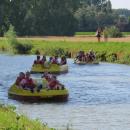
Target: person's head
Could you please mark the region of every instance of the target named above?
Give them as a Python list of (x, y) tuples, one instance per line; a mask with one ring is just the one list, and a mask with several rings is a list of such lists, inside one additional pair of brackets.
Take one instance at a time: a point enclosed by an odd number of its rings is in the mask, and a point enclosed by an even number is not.
[(55, 59), (58, 59), (58, 56), (55, 56)]
[(89, 55), (87, 51), (86, 56), (88, 56)]
[(42, 59), (46, 59), (46, 57), (47, 56), (43, 55)]
[(26, 73), (26, 78), (29, 78), (30, 76), (30, 72), (28, 70)]
[(20, 72), (19, 75), (19, 77), (23, 78), (24, 76), (25, 78), (25, 74), (22, 72)]
[(40, 60), (40, 56), (38, 54), (37, 56), (37, 60)]

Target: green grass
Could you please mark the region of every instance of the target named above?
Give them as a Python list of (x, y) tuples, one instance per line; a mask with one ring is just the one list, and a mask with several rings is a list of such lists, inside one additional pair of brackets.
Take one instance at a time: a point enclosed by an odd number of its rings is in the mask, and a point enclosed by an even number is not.
[(130, 32), (122, 32), (124, 36), (130, 35)]
[(20, 116), (16, 114), (12, 108), (13, 107), (6, 107), (2, 105), (0, 105), (0, 130), (53, 130), (55, 129), (50, 129), (45, 125), (44, 125), (37, 120), (31, 120), (26, 117), (22, 115)]
[[(75, 36), (95, 36), (96, 32), (97, 31), (93, 32), (77, 32), (76, 31)], [(122, 32), (123, 33), (123, 37), (124, 36), (130, 35), (130, 32)]]
[[(101, 43), (95, 42), (87, 42), (65, 41), (51, 41), (39, 40), (41, 39), (36, 40), (32, 39), (34, 40), (20, 40), (20, 42), (25, 43), (31, 44), (33, 45), (33, 49), (31, 50), (31, 54), (35, 54), (38, 50), (41, 54), (52, 55), (60, 55), (58, 54), (62, 52), (60, 51), (66, 52), (68, 52), (67, 51), (71, 53), (71, 57), (74, 57), (78, 51), (83, 50), (86, 52), (92, 49), (96, 52), (100, 60), (103, 61), (100, 58), (103, 56), (101, 55), (105, 55), (107, 63), (108, 62), (113, 62), (111, 58), (113, 53), (117, 55), (118, 60), (115, 61), (115, 62), (127, 64), (130, 64), (130, 43), (126, 42), (106, 42), (108, 43), (102, 42)], [(1, 51), (4, 46), (5, 50), (8, 50), (10, 48), (9, 43), (8, 45), (4, 39), (0, 41), (0, 49)]]

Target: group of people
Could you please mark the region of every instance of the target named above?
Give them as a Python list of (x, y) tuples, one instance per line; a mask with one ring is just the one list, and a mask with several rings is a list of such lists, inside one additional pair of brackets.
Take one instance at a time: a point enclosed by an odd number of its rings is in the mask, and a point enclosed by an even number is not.
[(85, 52), (84, 51), (80, 51), (78, 52), (76, 57), (75, 60), (76, 60), (84, 62), (91, 62), (95, 60), (96, 58), (96, 57), (95, 53), (91, 50), (85, 54)]
[(63, 65), (67, 64), (67, 61), (65, 56), (63, 56), (62, 55), (61, 60), (59, 63), (58, 58), (58, 56), (50, 57), (48, 62), (46, 56), (43, 55), (41, 59), (40, 55), (38, 55), (36, 60), (34, 60), (34, 64), (41, 64), (45, 65), (46, 63), (51, 64)]
[[(26, 90), (30, 90), (33, 94), (35, 88), (37, 92), (41, 92), (39, 91), (43, 88), (43, 84), (41, 82), (40, 84), (36, 82), (38, 81), (32, 79), (30, 73), (31, 72), (25, 72), (27, 73), (20, 72), (18, 77), (17, 78), (15, 83), (17, 86), (18, 87)], [(52, 90), (64, 89), (64, 85), (63, 85), (58, 81), (56, 76), (48, 73), (49, 72), (45, 72), (43, 75), (41, 80), (45, 79), (47, 82), (46, 86), (47, 90), (51, 89)]]

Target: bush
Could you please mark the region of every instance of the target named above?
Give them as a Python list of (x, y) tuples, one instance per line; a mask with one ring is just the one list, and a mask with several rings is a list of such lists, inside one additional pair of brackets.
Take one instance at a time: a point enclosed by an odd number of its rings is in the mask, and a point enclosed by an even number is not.
[(113, 38), (122, 37), (123, 35), (120, 31), (116, 26), (113, 26), (109, 27), (105, 27), (104, 32), (105, 37), (112, 37)]
[(16, 36), (17, 36), (15, 31), (14, 26), (10, 25), (9, 29), (4, 35), (7, 39), (8, 43), (12, 45), (10, 46), (13, 46), (18, 43), (17, 42)]
[(31, 49), (33, 48), (32, 44), (26, 43), (23, 44), (23, 43), (16, 42), (18, 43), (14, 45), (14, 50), (15, 48), (16, 53), (21, 54), (26, 54), (30, 53)]

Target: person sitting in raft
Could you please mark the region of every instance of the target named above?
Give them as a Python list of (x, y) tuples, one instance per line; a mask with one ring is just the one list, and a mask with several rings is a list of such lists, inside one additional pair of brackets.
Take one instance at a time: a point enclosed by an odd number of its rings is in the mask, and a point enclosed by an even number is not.
[(81, 56), (81, 61), (85, 62), (86, 59), (84, 51), (82, 51)]
[(34, 64), (41, 64), (40, 56), (38, 54), (36, 61), (35, 59)]
[(52, 75), (47, 72), (44, 72), (44, 75), (43, 73), (42, 78), (46, 78), (44, 79), (49, 82), (51, 79)]
[(82, 51), (80, 51), (77, 53), (76, 60), (81, 61), (82, 61)]
[(34, 90), (35, 86), (36, 86), (33, 80), (30, 76), (30, 72), (26, 72), (25, 79), (24, 78), (21, 82), (21, 86), (22, 84), (23, 89), (29, 89), (33, 94)]
[(62, 56), (61, 59), (60, 65), (64, 65), (67, 64), (67, 61), (65, 56)]
[(53, 57), (49, 57), (49, 59), (48, 63), (51, 64), (52, 64), (53, 60)]
[(42, 59), (41, 60), (41, 64), (44, 64), (46, 61), (46, 56), (43, 55)]
[(22, 72), (20, 72), (18, 77), (17, 78), (15, 82), (15, 83), (19, 88), (21, 86), (21, 82), (24, 78), (25, 80), (25, 74)]
[(96, 57), (94, 52), (91, 50), (89, 52), (89, 59), (90, 61), (94, 61)]
[(85, 61), (88, 63), (90, 61), (89, 57), (89, 53), (86, 53), (85, 57)]
[(54, 74), (51, 78), (51, 79), (48, 83), (48, 89), (55, 90), (64, 89), (64, 85), (63, 85), (60, 83), (59, 82), (57, 79), (57, 78)]
[(59, 64), (58, 59), (58, 57), (56, 55), (54, 58), (53, 56), (52, 63), (53, 64)]

